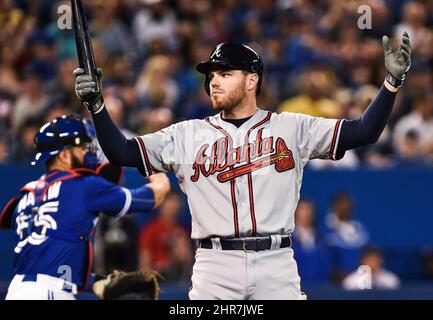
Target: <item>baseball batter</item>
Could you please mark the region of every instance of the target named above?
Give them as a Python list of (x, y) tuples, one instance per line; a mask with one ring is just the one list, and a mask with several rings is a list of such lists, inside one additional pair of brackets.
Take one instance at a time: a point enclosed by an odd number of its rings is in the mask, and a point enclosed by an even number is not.
[[(215, 116), (204, 119), (181, 122), (152, 134), (126, 139), (112, 122), (104, 104), (102, 93), (95, 90), (95, 81), (81, 69), (76, 69), (76, 93), (92, 113), (99, 142), (105, 154), (112, 163), (136, 167), (146, 176), (159, 172), (172, 172), (178, 177), (182, 190), (186, 193), (192, 218), (192, 237), (198, 243), (189, 299), (306, 299), (301, 290), (296, 262), (293, 257), (290, 235), (294, 229), (294, 214), (299, 197), (304, 167), (310, 159), (341, 159), (346, 150), (375, 142), (383, 130), (392, 108), (397, 90), (402, 84), (410, 65), (410, 44), (408, 36), (405, 32), (400, 49), (392, 50), (388, 37), (383, 37), (387, 77), (377, 96), (359, 120), (327, 119), (289, 113), (278, 114), (257, 108), (256, 101), (263, 79), (263, 63), (258, 54), (246, 45), (232, 43), (221, 43), (213, 50), (208, 61), (198, 64), (196, 69), (205, 75), (204, 88), (210, 97), (213, 108), (221, 112)], [(99, 82), (103, 71), (98, 70)]]
[(14, 277), (8, 289), (6, 300), (74, 300), (78, 290), (86, 290), (91, 278), (90, 273), (92, 262), (92, 248), (91, 237), (97, 222), (99, 213), (103, 212), (114, 217), (120, 217), (130, 212), (147, 211), (160, 204), (170, 189), (168, 179), (165, 174), (153, 175), (148, 185), (135, 189), (127, 189), (108, 181), (102, 177), (106, 166), (102, 166), (96, 171), (88, 169), (94, 166), (96, 158), (92, 148), (88, 148), (94, 136), (94, 128), (90, 121), (79, 117), (62, 116), (43, 126), (34, 138), (38, 150), (32, 164), (45, 163), (48, 172), (35, 181), (27, 183), (20, 191), (20, 195), (9, 202), (0, 215), (0, 228), (13, 228), (16, 234)]

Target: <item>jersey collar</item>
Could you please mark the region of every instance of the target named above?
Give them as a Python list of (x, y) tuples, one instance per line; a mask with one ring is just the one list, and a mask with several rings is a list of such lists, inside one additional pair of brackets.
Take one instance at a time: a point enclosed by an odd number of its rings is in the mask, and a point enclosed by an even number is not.
[(218, 114), (208, 118), (213, 123), (227, 130), (229, 130), (233, 132), (236, 132), (240, 130), (242, 131), (246, 131), (256, 123), (257, 123), (263, 119), (268, 113), (268, 111), (265, 111), (261, 109), (257, 108), (256, 112), (255, 112), (251, 118), (244, 123), (238, 128), (234, 125), (222, 119), (222, 113), (218, 113)]

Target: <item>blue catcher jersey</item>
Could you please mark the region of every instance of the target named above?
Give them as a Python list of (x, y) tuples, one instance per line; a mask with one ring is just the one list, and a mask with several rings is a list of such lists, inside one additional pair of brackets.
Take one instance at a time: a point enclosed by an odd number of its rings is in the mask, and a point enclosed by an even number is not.
[(12, 226), (16, 233), (17, 242), (14, 249), (16, 256), (14, 267), (16, 274), (28, 274), (33, 275), (41, 273), (56, 277), (68, 276), (70, 282), (75, 283), (81, 290), (86, 287), (92, 261), (92, 248), (90, 238), (97, 221), (98, 213), (103, 212), (112, 216), (122, 216), (129, 210), (131, 203), (131, 192), (127, 189), (108, 182), (103, 178), (93, 175), (83, 175), (76, 171), (59, 171), (55, 170), (47, 173), (37, 180), (27, 184), (21, 191), (22, 195), (12, 217)]

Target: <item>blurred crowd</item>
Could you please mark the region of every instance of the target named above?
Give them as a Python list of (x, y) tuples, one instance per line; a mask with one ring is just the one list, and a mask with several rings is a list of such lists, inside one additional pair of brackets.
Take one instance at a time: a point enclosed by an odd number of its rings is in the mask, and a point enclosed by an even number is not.
[[(385, 73), (381, 35), (390, 35), (396, 47), (399, 43), (403, 30), (408, 30), (413, 46), (412, 66), (404, 86), (399, 94), (389, 123), (377, 144), (347, 153), (344, 159), (338, 162), (311, 162), (317, 168), (332, 166), (354, 168), (362, 165), (376, 167), (433, 165), (433, 100), (432, 96), (433, 32), (433, 1), (381, 0), (346, 1), (308, 0), (83, 0), (88, 17), (97, 64), (104, 70), (104, 95), (110, 112), (118, 125), (130, 134), (142, 134), (155, 131), (183, 119), (201, 118), (212, 113), (208, 98), (202, 87), (202, 77), (193, 68), (199, 61), (207, 59), (213, 47), (221, 41), (235, 41), (248, 44), (259, 52), (265, 64), (264, 87), (258, 101), (260, 107), (275, 111), (300, 112), (316, 116), (358, 118), (374, 97), (383, 81)], [(60, 114), (71, 113), (86, 113), (75, 96), (73, 72), (77, 62), (73, 30), (63, 27), (72, 24), (64, 5), (70, 5), (70, 1), (39, 0), (2, 0), (0, 6), (0, 164), (28, 163), (33, 150), (33, 135), (40, 125)], [(371, 20), (362, 16), (361, 4), (371, 7)], [(358, 22), (371, 22), (371, 28), (359, 29)]]
[(296, 227), (293, 236), (293, 247), (302, 283), (307, 284), (316, 283), (330, 283), (339, 285), (348, 290), (379, 289), (385, 290), (398, 289), (400, 285), (400, 280), (398, 276), (385, 268), (385, 263), (382, 251), (377, 247), (371, 244), (369, 234), (365, 227), (354, 215), (356, 211), (354, 201), (349, 193), (341, 193), (334, 195), (329, 210), (321, 224), (317, 219), (314, 201), (304, 199), (300, 201), (295, 215)]

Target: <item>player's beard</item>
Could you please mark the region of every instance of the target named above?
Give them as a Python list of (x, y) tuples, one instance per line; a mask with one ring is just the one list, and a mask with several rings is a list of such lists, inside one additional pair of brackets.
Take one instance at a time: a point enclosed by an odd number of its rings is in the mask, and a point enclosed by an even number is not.
[(245, 81), (242, 81), (240, 85), (228, 93), (221, 99), (216, 99), (212, 97), (211, 98), (212, 105), (213, 109), (215, 109), (219, 111), (230, 111), (234, 110), (237, 106), (239, 106), (245, 97), (246, 93), (245, 86)]
[(84, 167), (84, 163), (76, 156), (72, 153), (71, 154), (71, 169), (83, 168)]

